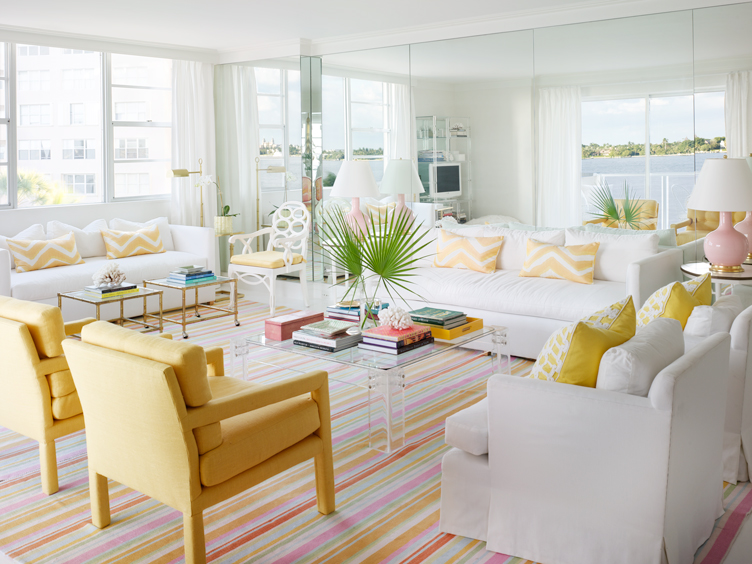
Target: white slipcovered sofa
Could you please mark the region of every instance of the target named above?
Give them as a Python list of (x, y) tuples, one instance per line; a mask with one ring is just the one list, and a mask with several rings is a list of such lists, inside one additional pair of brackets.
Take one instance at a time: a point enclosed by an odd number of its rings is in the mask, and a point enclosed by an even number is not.
[[(99, 252), (100, 246), (91, 244), (91, 239), (99, 227), (107, 228), (107, 224), (103, 219), (88, 225), (85, 233), (78, 229), (73, 230), (84, 263), (18, 273), (12, 264), (10, 252), (0, 247), (0, 295), (58, 306), (58, 293), (80, 290), (92, 283), (92, 275), (110, 261), (102, 254), (91, 256), (90, 252)], [(119, 259), (114, 259), (125, 274), (128, 282), (140, 284), (145, 280), (165, 277), (175, 268), (186, 265), (215, 266), (215, 242), (214, 229), (168, 224), (165, 217), (151, 222), (158, 224), (166, 253), (148, 254)], [(62, 306), (64, 320), (70, 320), (94, 316), (94, 306), (73, 300), (64, 300)], [(163, 310), (177, 308), (182, 305), (182, 294), (175, 290), (163, 289)], [(126, 316), (140, 315), (143, 310), (143, 300), (126, 300), (124, 312)], [(119, 304), (109, 304), (102, 307), (101, 313), (103, 320), (119, 317)], [(215, 287), (199, 289), (199, 303), (214, 301)], [(109, 227), (116, 229), (128, 226), (129, 222), (121, 220), (112, 220)], [(148, 302), (149, 311), (157, 311), (158, 299), (150, 298)], [(32, 233), (44, 233), (44, 228), (39, 224), (25, 231)], [(186, 292), (187, 304), (194, 304), (194, 292)], [(49, 222), (46, 235), (54, 235)], [(62, 224), (55, 222), (58, 230)]]

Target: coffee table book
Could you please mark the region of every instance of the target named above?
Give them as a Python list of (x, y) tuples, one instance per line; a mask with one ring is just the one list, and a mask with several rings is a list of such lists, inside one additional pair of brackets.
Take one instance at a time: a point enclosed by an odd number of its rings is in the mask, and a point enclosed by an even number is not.
[(408, 352), (421, 347), (434, 343), (434, 337), (431, 336), (404, 346), (398, 348), (394, 348), (381, 345), (369, 344), (362, 342), (358, 344), (358, 348), (365, 350), (393, 355), (397, 355)]
[(415, 326), (401, 330), (382, 325), (365, 330), (362, 334), (364, 343), (369, 344), (397, 348), (419, 341), (428, 336), (432, 336), (429, 328), (424, 326)]
[(310, 310), (306, 310), (267, 319), (265, 322), (265, 337), (277, 341), (291, 340), (293, 332), (299, 330), (302, 326), (324, 320), (324, 313), (318, 312)]
[(360, 334), (354, 335), (346, 335), (328, 338), (312, 334), (303, 330), (299, 330), (292, 333), (293, 344), (326, 351), (331, 352), (337, 352), (341, 350), (355, 346), (361, 341), (362, 337)]
[(484, 326), (483, 319), (468, 317), (466, 323), (450, 329), (438, 327), (430, 326), (433, 338), (437, 339), (450, 341), (474, 332), (482, 330)]

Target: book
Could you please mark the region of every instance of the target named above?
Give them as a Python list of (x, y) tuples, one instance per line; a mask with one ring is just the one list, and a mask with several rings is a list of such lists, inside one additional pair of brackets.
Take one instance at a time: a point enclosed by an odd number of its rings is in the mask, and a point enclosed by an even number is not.
[(312, 343), (304, 341), (292, 340), (294, 345), (302, 346), (310, 348), (334, 353), (349, 348), (353, 347), (357, 345), (357, 343), (348, 344), (338, 347), (334, 347)]
[(431, 323), (440, 324), (455, 318), (465, 317), (464, 313), (457, 311), (426, 307), (416, 310), (410, 311), (409, 314), (415, 321), (419, 319)]
[(344, 335), (347, 330), (355, 325), (354, 323), (339, 320), (323, 319), (325, 320), (301, 326), (301, 329), (306, 331), (308, 333), (315, 334), (326, 338), (330, 338), (336, 335)]
[(381, 326), (370, 328), (363, 332), (364, 337), (374, 338), (397, 342), (401, 340), (430, 332), (430, 330), (423, 326), (414, 326), (410, 328), (402, 330), (395, 329), (384, 325)]
[(172, 271), (168, 276), (177, 279), (190, 280), (208, 277), (213, 276), (213, 271), (208, 270), (206, 271), (189, 274), (183, 274)]
[(423, 333), (397, 341), (392, 341), (383, 339), (364, 336), (362, 342), (365, 344), (369, 344), (382, 347), (398, 349), (425, 339), (431, 336), (432, 334), (430, 329), (425, 328), (429, 330)]
[(375, 352), (397, 355), (434, 343), (434, 337), (429, 337), (422, 340), (405, 346), (400, 348), (393, 348), (376, 345), (368, 344), (362, 342), (357, 345), (359, 349)]
[(461, 326), (467, 323), (467, 319), (463, 317), (453, 321), (445, 323), (433, 323), (422, 321), (413, 320), (415, 324), (424, 326), (432, 328), (451, 329)]
[(110, 293), (122, 292), (128, 290), (136, 290), (137, 292), (138, 286), (135, 284), (131, 284), (125, 283), (118, 286), (112, 287), (86, 286), (84, 289), (88, 292), (99, 295), (112, 294)]
[(292, 336), (293, 340), (301, 341), (324, 346), (337, 347), (341, 347), (345, 345), (357, 344), (362, 338), (360, 334), (354, 335), (346, 335), (336, 338), (329, 338), (309, 333), (303, 330), (293, 331)]
[(185, 280), (175, 279), (168, 275), (167, 281), (172, 283), (189, 286), (191, 285), (200, 284), (216, 280), (216, 276), (212, 276), (200, 278), (200, 279), (189, 280)]
[(85, 294), (90, 297), (100, 299), (106, 299), (121, 296), (136, 294), (138, 294), (138, 288), (130, 290), (126, 290), (119, 292), (112, 292), (105, 294), (99, 294), (86, 290)]

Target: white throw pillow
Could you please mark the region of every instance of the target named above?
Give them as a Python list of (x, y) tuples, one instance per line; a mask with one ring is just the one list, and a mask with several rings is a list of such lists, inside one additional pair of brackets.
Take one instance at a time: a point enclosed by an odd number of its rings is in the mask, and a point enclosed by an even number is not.
[(614, 235), (567, 229), (566, 234), (566, 246), (586, 244), (596, 242), (600, 243), (596, 257), (594, 278), (609, 281), (626, 282), (627, 268), (630, 263), (641, 260), (658, 253), (659, 234), (633, 235)]
[(101, 231), (108, 229), (106, 220), (99, 219), (94, 221), (82, 229), (72, 226), (56, 220), (49, 221), (47, 225), (47, 239), (53, 239), (58, 238), (68, 233), (73, 232), (76, 242), (76, 246), (82, 258), (95, 257), (102, 257), (106, 255), (106, 250)]
[(160, 235), (165, 251), (173, 251), (175, 250), (168, 220), (166, 217), (159, 217), (143, 223), (120, 219), (112, 219), (109, 223), (110, 230), (125, 231), (136, 231), (143, 228), (152, 226), (156, 224), (159, 229)]
[(685, 334), (697, 337), (706, 337), (718, 333), (725, 333), (730, 332), (732, 324), (736, 318), (744, 309), (741, 299), (736, 295), (729, 295), (720, 297), (712, 306), (695, 306), (685, 326)]
[[(565, 238), (564, 230), (548, 231), (533, 231), (519, 230), (489, 226), (485, 226), (483, 236), (490, 237), (503, 236), (504, 240), (499, 254), (497, 258), (496, 269), (520, 271), (523, 267), (527, 254), (527, 242), (529, 238), (540, 242), (563, 246)], [(459, 234), (465, 235), (465, 230)]]
[(633, 338), (620, 345), (607, 350), (601, 359), (596, 385), (597, 389), (612, 391), (647, 397), (653, 381), (660, 371), (684, 354), (684, 340), (680, 321), (668, 318), (657, 318), (636, 333)]
[(7, 244), (7, 239), (18, 240), (46, 240), (47, 238), (43, 225), (39, 224), (34, 224), (12, 237), (0, 236), (0, 248), (9, 251), (11, 263), (11, 269), (15, 269), (16, 267), (12, 254)]

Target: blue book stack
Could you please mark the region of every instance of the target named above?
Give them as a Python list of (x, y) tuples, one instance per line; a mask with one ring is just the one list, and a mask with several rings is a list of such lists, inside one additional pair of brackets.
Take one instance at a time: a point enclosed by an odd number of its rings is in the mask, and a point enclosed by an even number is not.
[(166, 279), (170, 282), (187, 285), (192, 285), (205, 283), (216, 279), (216, 277), (212, 271), (204, 268), (203, 269), (187, 271), (183, 269), (179, 269), (170, 273)]

